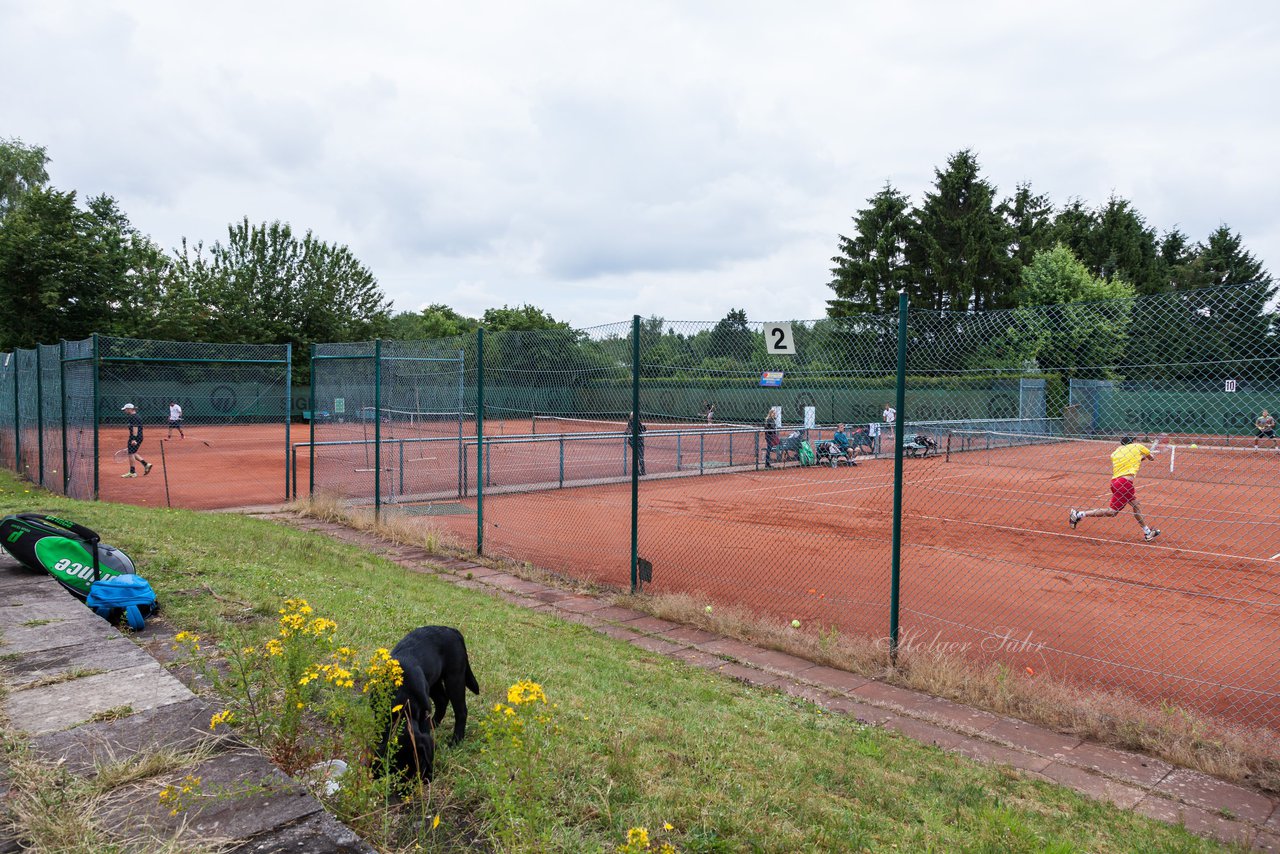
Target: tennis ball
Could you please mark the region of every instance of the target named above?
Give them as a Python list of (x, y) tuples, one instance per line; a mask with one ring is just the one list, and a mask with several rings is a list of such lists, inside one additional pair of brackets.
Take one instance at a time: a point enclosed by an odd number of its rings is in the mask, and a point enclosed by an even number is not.
[(791, 623), (792, 628), (799, 628), (801, 624), (798, 619), (793, 619)]
[(711, 605), (707, 605), (704, 610), (708, 614), (712, 613), (713, 609)]
[(1198, 447), (1197, 444), (1193, 443), (1190, 446), (1190, 448), (1194, 449)]

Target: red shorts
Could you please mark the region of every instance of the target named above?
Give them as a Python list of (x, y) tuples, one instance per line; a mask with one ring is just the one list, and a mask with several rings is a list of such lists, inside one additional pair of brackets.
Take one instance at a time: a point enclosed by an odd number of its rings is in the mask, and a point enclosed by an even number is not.
[(1115, 511), (1119, 511), (1136, 498), (1136, 493), (1134, 481), (1126, 477), (1116, 477), (1111, 482), (1111, 493), (1110, 508)]

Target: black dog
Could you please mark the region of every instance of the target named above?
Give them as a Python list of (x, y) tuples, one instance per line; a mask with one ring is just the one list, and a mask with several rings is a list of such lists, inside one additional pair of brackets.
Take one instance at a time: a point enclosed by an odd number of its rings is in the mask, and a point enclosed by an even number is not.
[[(451, 743), (455, 745), (464, 738), (467, 716), (465, 689), (479, 695), (479, 686), (470, 666), (462, 634), (455, 627), (427, 626), (412, 630), (392, 650), (391, 657), (398, 661), (403, 671), (403, 682), (394, 695), (392, 707), (403, 706), (393, 717), (380, 746), (379, 755), (388, 760), (392, 771), (402, 775), (413, 773), (428, 781), (432, 778), (434, 756), (434, 728), (440, 724), (446, 714), (446, 699), (452, 705), (455, 721)], [(387, 755), (392, 738), (396, 743), (394, 755)], [(434, 717), (430, 714), (434, 703)]]

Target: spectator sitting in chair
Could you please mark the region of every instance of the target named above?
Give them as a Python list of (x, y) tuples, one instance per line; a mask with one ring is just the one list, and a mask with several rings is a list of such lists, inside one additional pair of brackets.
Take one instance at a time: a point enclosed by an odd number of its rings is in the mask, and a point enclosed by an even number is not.
[(854, 433), (851, 438), (850, 445), (851, 460), (855, 462), (859, 456), (875, 456), (875, 440), (871, 435), (867, 427), (859, 427)]
[(799, 450), (803, 440), (801, 433), (797, 430), (793, 430), (786, 438), (773, 447), (772, 453), (776, 455), (776, 459), (779, 463), (785, 461), (787, 454), (790, 453), (798, 459)]
[(833, 445), (838, 455), (847, 459), (849, 464), (853, 466), (859, 465), (856, 460), (857, 450), (846, 433), (846, 425), (841, 422), (837, 427), (830, 444)]

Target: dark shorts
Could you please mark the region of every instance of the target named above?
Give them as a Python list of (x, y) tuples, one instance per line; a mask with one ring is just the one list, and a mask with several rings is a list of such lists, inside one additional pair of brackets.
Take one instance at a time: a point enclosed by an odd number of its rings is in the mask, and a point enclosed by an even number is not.
[(1275, 434), (1274, 429), (1269, 429), (1267, 430), (1259, 430), (1257, 434), (1257, 438), (1275, 438)]
[(170, 419), (168, 423), (171, 428), (180, 426), (183, 420), (179, 419)]
[(1136, 498), (1136, 488), (1133, 480), (1126, 477), (1118, 477), (1111, 480), (1111, 493), (1110, 508), (1115, 511), (1121, 510)]
[(128, 453), (133, 454), (139, 450), (142, 440), (129, 439), (127, 443), (127, 449)]

